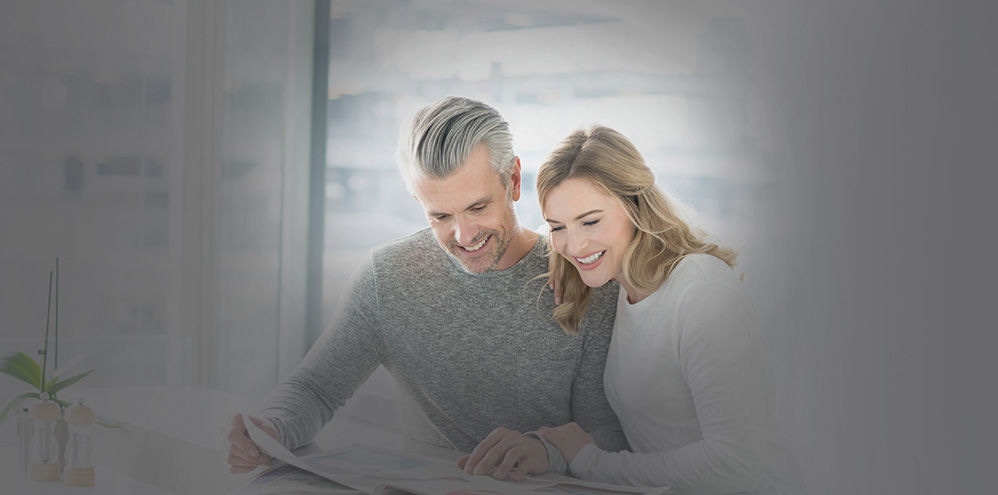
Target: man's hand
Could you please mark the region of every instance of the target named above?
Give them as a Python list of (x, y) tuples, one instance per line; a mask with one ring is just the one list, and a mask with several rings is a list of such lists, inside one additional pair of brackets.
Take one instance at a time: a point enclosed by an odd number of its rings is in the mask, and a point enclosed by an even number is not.
[[(229, 444), (229, 453), (227, 461), (230, 473), (237, 474), (249, 472), (262, 465), (267, 464), (270, 460), (269, 456), (261, 452), (257, 445), (250, 439), (244, 423), (242, 415), (237, 413), (233, 416), (230, 430), (227, 437)], [(276, 439), (278, 438), (278, 433), (275, 427), (268, 422), (254, 417), (250, 417), (251, 421), (267, 434)]]
[(494, 430), (475, 448), (471, 454), (458, 459), (458, 466), (468, 474), (489, 474), (496, 479), (509, 479), (513, 481), (521, 481), (529, 474), (541, 474), (547, 471), (549, 464), (546, 449), (540, 440), (500, 426)]
[(575, 422), (571, 422), (554, 428), (540, 428), (537, 433), (544, 438), (560, 451), (566, 462), (570, 464), (581, 448), (590, 443), (594, 443), (594, 439), (587, 433)]
[(552, 276), (549, 276), (548, 284), (549, 288), (553, 291), (554, 297), (554, 302), (555, 306), (562, 305), (563, 299), (562, 288), (558, 279)]

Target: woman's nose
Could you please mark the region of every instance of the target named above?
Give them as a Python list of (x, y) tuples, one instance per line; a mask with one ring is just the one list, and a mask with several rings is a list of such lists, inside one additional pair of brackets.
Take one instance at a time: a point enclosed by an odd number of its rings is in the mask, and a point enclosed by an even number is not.
[(566, 240), (568, 254), (573, 256), (585, 254), (583, 251), (588, 247), (588, 239), (583, 236), (576, 233), (569, 233)]

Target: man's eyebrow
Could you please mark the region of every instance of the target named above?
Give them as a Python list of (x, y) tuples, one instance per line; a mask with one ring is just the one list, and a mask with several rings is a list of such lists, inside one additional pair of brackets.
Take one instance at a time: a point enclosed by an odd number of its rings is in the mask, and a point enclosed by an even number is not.
[[(604, 211), (601, 209), (594, 209), (583, 213), (577, 216), (575, 220), (581, 219), (591, 214), (596, 213), (600, 213)], [(548, 218), (545, 218), (545, 221), (552, 223), (561, 223), (560, 221)]]
[[(477, 206), (481, 205), (486, 204), (492, 201), (492, 196), (488, 195), (477, 200), (468, 205), (463, 211), (467, 211)], [(450, 213), (435, 211), (430, 210), (428, 214), (431, 216), (450, 215)]]
[(478, 206), (486, 204), (492, 201), (492, 196), (490, 195), (481, 198), (475, 201), (465, 208), (465, 210), (469, 210)]

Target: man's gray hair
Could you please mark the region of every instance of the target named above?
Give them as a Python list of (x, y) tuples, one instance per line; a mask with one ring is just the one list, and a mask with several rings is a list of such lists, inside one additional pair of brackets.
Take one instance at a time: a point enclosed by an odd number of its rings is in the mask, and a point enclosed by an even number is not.
[(438, 100), (418, 111), (401, 129), (397, 153), (398, 164), (407, 188), (411, 194), (413, 181), (418, 177), (444, 178), (454, 173), (465, 161), (474, 147), (484, 142), (489, 150), (489, 158), (492, 169), (499, 174), (504, 186), (508, 189), (515, 162), (511, 132), (508, 124), (494, 108), (481, 102), (461, 97), (448, 96)]

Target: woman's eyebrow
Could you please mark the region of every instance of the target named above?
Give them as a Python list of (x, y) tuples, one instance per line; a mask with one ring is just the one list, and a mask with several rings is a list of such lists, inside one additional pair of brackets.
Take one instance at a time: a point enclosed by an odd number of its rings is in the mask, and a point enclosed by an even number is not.
[[(581, 219), (591, 214), (596, 213), (600, 213), (604, 211), (601, 209), (594, 209), (583, 213), (575, 217), (575, 221)], [(560, 221), (548, 218), (545, 218), (545, 221), (552, 223), (562, 223)]]
[(591, 214), (596, 213), (600, 213), (604, 211), (600, 209), (594, 209), (583, 213), (579, 215), (574, 220), (578, 220), (583, 218)]

